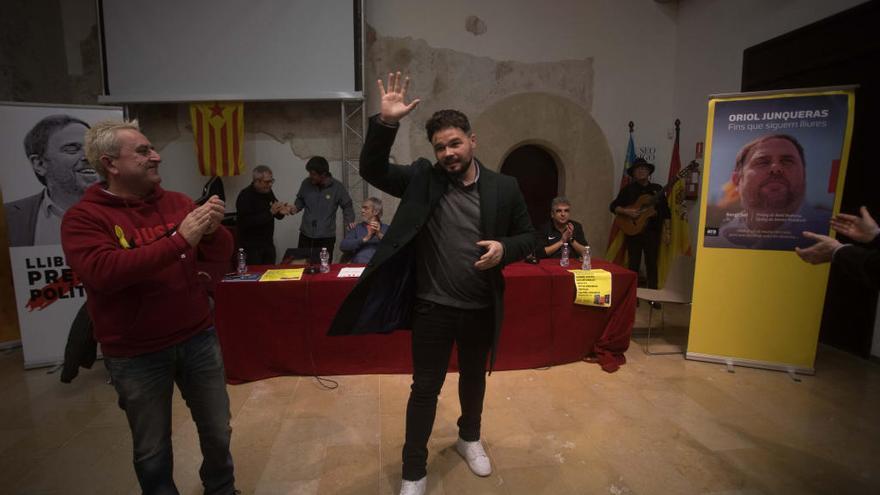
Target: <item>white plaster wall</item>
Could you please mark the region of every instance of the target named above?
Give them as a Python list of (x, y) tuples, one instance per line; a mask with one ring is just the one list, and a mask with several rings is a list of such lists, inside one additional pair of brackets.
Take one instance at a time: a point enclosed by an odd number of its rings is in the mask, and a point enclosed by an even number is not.
[[(707, 122), (707, 103), (709, 94), (739, 92), (741, 87), (743, 51), (747, 48), (776, 37), (862, 3), (865, 0), (774, 0), (680, 0), (676, 38), (676, 61), (674, 73), (674, 111), (687, 125), (683, 127), (681, 135), (682, 157), (684, 165), (693, 157), (695, 143), (704, 141)], [(698, 215), (695, 206), (691, 220), (692, 239), (696, 239)]]
[[(628, 132), (627, 121), (635, 120), (637, 145), (657, 147), (658, 174), (666, 174), (672, 143), (667, 134), (675, 118), (672, 111), (673, 75), (676, 28), (675, 7), (649, 0), (554, 0), (548, 3), (529, 0), (450, 0), (440, 3), (423, 0), (366, 0), (365, 19), (382, 36), (422, 38), (433, 47), (446, 48), (495, 59), (525, 62), (549, 62), (592, 57), (594, 72), (592, 114), (604, 133), (614, 157), (615, 177), (620, 177)], [(473, 14), (486, 22), (487, 33), (477, 36), (465, 31), (465, 20)], [(375, 81), (367, 81), (368, 98), (375, 98)], [(408, 160), (416, 157), (401, 156), (398, 149), (398, 160)]]
[[(824, 1), (820, 0), (682, 0), (678, 7), (649, 0), (555, 0), (549, 3), (530, 0), (448, 0), (441, 4), (424, 0), (365, 0), (365, 19), (382, 36), (423, 38), (429, 45), (502, 60), (540, 62), (592, 58), (594, 71), (592, 114), (605, 136), (614, 159), (614, 190), (621, 173), (629, 119), (636, 122), (636, 145), (656, 147), (656, 182), (665, 182), (671, 149), (672, 121), (678, 116), (682, 121), (681, 155), (685, 165), (693, 156), (694, 143), (704, 140), (707, 94), (739, 90), (743, 49), (861, 3), (857, 0)], [(260, 132), (246, 132), (245, 157), (248, 166), (264, 163), (275, 169), (277, 196), (291, 201), (301, 180), (306, 177), (301, 151), (295, 154), (290, 142), (281, 143)], [(197, 173), (190, 132), (181, 132), (180, 137), (163, 148), (165, 187), (198, 195), (205, 180)], [(296, 245), (299, 216), (276, 223), (276, 245), (280, 251)], [(224, 180), (230, 203), (250, 180), (248, 175)], [(465, 30), (465, 19), (474, 14), (487, 24), (486, 34), (475, 36)], [(404, 139), (394, 148), (396, 160), (406, 162), (414, 159)], [(375, 106), (375, 81), (365, 81), (366, 96)], [(331, 171), (340, 178), (340, 162), (331, 160)], [(316, 137), (321, 146), (338, 137)], [(696, 231), (696, 214), (690, 225)]]
[(772, 0), (682, 0), (679, 7), (676, 40), (676, 51), (674, 107), (683, 120), (694, 123), (682, 131), (682, 142), (689, 144), (691, 151), (695, 142), (702, 141), (705, 134), (708, 94), (740, 91), (741, 83), (743, 51), (747, 48), (804, 26), (862, 3), (865, 0)]
[[(713, 93), (739, 91), (744, 49), (861, 3), (865, 0), (682, 0), (676, 4), (661, 4), (652, 0), (555, 0), (549, 3), (530, 0), (448, 0), (440, 4), (426, 0), (366, 0), (365, 20), (383, 36), (423, 38), (429, 45), (504, 60), (543, 62), (593, 57), (594, 74), (592, 113), (605, 135), (614, 157), (616, 178), (621, 175), (629, 120), (636, 122), (636, 146), (656, 147), (657, 182), (665, 182), (672, 145), (671, 136), (675, 117), (682, 120), (681, 155), (684, 165), (693, 157), (695, 143), (704, 140), (706, 121), (706, 97)], [(487, 33), (477, 36), (465, 31), (465, 19), (473, 14), (486, 22)], [(366, 81), (367, 98), (373, 98), (374, 81)], [(415, 157), (397, 156), (402, 161)]]

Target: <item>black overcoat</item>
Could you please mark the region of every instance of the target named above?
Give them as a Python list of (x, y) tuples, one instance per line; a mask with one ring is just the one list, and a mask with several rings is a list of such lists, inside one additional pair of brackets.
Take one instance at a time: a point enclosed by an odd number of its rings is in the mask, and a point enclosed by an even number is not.
[[(374, 116), (371, 120), (360, 158), (360, 175), (367, 182), (390, 195), (401, 198), (397, 211), (375, 254), (358, 281), (339, 309), (329, 330), (329, 335), (344, 335), (387, 332), (411, 328), (411, 312), (416, 290), (415, 239), (427, 222), (449, 183), (448, 175), (438, 166), (421, 157), (409, 166), (389, 163), (389, 156), (398, 128), (382, 124)], [(493, 172), (478, 163), (480, 174), (477, 184), (480, 198), (481, 232), (483, 240), (496, 240), (504, 245), (502, 262), (488, 271), (493, 298), (494, 334), (490, 366), (494, 364), (503, 315), (504, 281), (501, 270), (505, 265), (522, 259), (536, 249), (536, 238), (525, 203), (515, 178)]]

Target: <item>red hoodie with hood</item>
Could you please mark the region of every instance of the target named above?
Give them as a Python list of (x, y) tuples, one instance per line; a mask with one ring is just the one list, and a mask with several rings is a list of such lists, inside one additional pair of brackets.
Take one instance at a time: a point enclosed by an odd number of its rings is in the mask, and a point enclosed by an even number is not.
[(83, 283), (87, 294), (87, 307), (94, 324), (95, 338), (101, 343), (103, 354), (114, 357), (131, 357), (160, 350), (183, 341), (213, 325), (206, 288), (198, 281), (196, 260), (221, 261), (230, 259), (234, 241), (228, 230), (221, 226), (213, 235), (204, 237), (194, 249), (175, 229), (195, 206), (192, 200), (180, 193), (165, 191), (158, 186), (150, 196), (137, 200), (125, 199), (107, 192), (105, 182), (90, 187), (79, 202), (65, 213), (61, 228), (62, 244), (68, 264)]

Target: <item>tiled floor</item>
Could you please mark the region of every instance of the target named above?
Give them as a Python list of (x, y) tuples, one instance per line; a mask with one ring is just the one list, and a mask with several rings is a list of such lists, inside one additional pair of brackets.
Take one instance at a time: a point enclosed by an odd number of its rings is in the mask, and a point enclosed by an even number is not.
[[(496, 470), (489, 478), (475, 478), (451, 446), (456, 438), (457, 376), (452, 374), (444, 388), (430, 445), (429, 494), (725, 494), (880, 493), (880, 366), (820, 346), (815, 375), (796, 382), (783, 373), (741, 368), (730, 374), (720, 365), (687, 361), (679, 356), (645, 356), (636, 337), (625, 366), (613, 375), (602, 372), (596, 364), (576, 363), (549, 369), (494, 373), (489, 379), (484, 418), (484, 439)], [(404, 409), (410, 380), (406, 375), (335, 376), (340, 388), (326, 391), (311, 378), (286, 377), (229, 387), (233, 413), (233, 447), (238, 485), (246, 494), (395, 494), (399, 486)], [(127, 426), (101, 364), (66, 386), (44, 369), (22, 372), (20, 350), (0, 353), (0, 493), (23, 494), (138, 494), (130, 459), (130, 440)], [(174, 437), (177, 484), (183, 494), (201, 494), (197, 471), (200, 459), (194, 427), (178, 394), (174, 406)], [(687, 320), (679, 308), (668, 307), (668, 324)], [(647, 308), (642, 305), (637, 326), (644, 326)], [(681, 330), (672, 332), (674, 342), (683, 341)]]

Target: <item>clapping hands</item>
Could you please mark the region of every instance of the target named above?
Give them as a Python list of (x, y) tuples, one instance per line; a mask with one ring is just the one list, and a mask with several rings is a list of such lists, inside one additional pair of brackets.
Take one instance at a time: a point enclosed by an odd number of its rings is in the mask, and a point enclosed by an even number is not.
[[(859, 216), (842, 213), (831, 219), (831, 227), (836, 231), (860, 243), (869, 243), (880, 234), (880, 228), (865, 206), (861, 206)], [(831, 237), (810, 232), (803, 232), (803, 236), (818, 241), (808, 248), (795, 248), (796, 252), (804, 261), (814, 264), (818, 264), (831, 261), (835, 251), (842, 247), (842, 243)]]
[(217, 195), (213, 195), (202, 205), (196, 208), (187, 215), (181, 223), (177, 230), (180, 235), (194, 248), (201, 240), (203, 236), (213, 234), (219, 226), (225, 214), (225, 204)]
[(875, 220), (871, 216), (866, 207), (862, 206), (860, 209), (860, 216), (848, 214), (839, 214), (831, 220), (831, 227), (838, 232), (860, 243), (869, 243), (880, 234), (880, 228)]
[(367, 233), (363, 239), (364, 243), (368, 241), (374, 237), (380, 239), (384, 236), (381, 231), (381, 225), (379, 221), (375, 219), (375, 218), (366, 224), (367, 229)]
[(272, 215), (282, 214), (283, 215), (291, 215), (295, 213), (295, 207), (286, 202), (276, 201), (270, 204), (270, 211)]
[(573, 236), (574, 231), (574, 227), (571, 223), (567, 223), (565, 229), (561, 235), (561, 240), (564, 242), (570, 243)]

